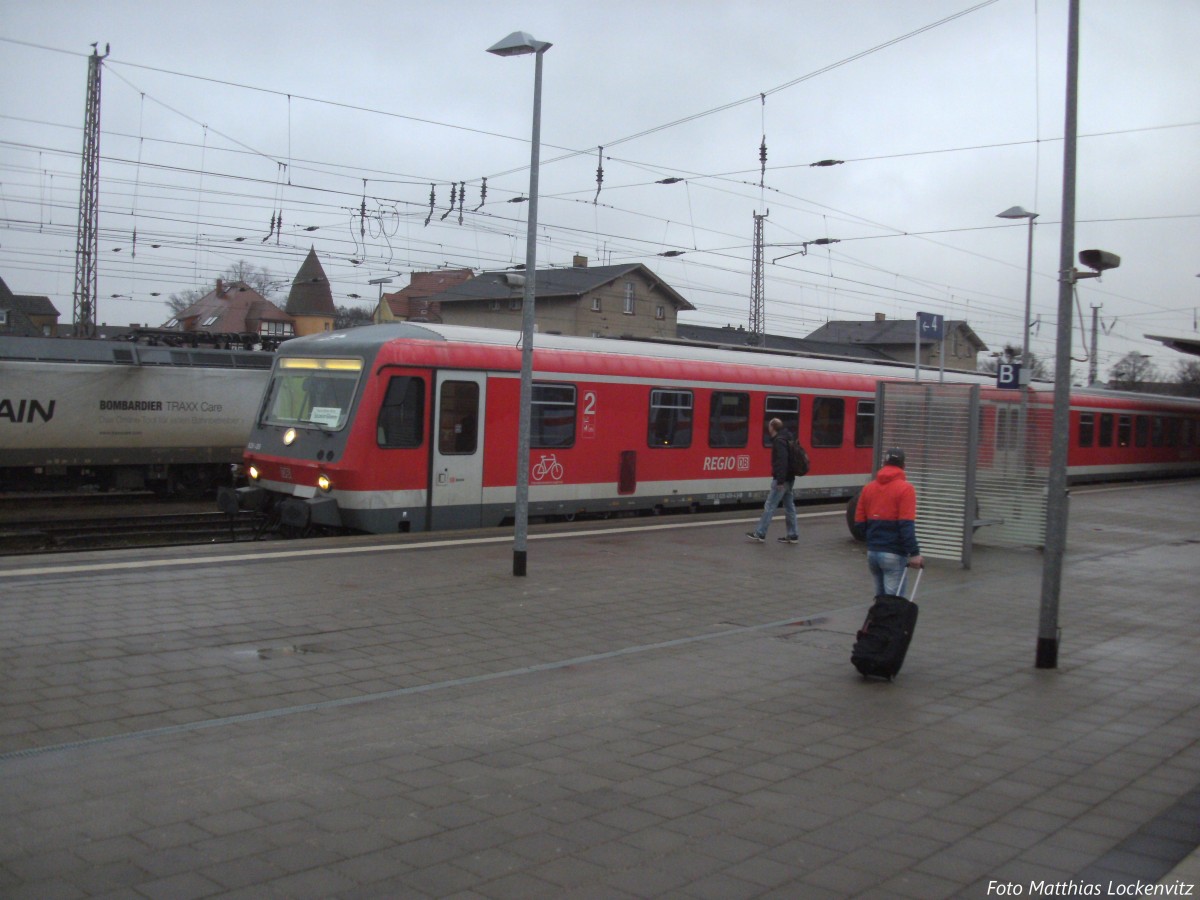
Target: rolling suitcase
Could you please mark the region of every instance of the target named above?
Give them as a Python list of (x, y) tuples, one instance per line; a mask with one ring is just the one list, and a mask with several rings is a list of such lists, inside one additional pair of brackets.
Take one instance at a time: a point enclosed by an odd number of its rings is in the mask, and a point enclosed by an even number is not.
[[(916, 625), (918, 610), (916, 603), (901, 596), (881, 595), (875, 597), (861, 629), (857, 633), (850, 660), (865, 678), (884, 678), (890, 681), (901, 669)], [(918, 570), (912, 593), (915, 598), (922, 570)]]

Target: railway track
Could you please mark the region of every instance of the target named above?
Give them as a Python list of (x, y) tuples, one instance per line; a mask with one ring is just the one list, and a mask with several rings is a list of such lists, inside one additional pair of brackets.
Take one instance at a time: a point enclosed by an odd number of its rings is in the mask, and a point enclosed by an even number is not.
[(232, 520), (223, 512), (201, 512), (139, 513), (108, 516), (15, 518), (0, 523), (0, 556), (79, 551), (224, 543), (249, 540), (257, 538), (257, 519), (253, 514), (240, 515)]

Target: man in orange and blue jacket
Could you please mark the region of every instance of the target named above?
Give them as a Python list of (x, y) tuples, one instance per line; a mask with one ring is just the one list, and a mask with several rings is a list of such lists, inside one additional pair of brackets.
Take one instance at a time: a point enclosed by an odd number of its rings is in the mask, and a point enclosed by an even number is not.
[(864, 528), (868, 550), (868, 565), (874, 579), (876, 595), (893, 595), (904, 596), (907, 567), (922, 568), (923, 562), (915, 531), (916, 491), (904, 476), (905, 454), (901, 448), (889, 448), (883, 455), (883, 464), (872, 481), (865, 486), (860, 494), (855, 515), (856, 524)]

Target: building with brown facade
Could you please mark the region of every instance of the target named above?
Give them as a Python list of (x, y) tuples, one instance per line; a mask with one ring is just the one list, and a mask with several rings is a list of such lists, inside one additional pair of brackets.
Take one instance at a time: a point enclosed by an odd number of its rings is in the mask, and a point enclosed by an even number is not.
[[(539, 332), (599, 337), (620, 337), (675, 338), (678, 313), (696, 308), (642, 263), (589, 267), (585, 258), (577, 257), (573, 267), (537, 270), (535, 282), (535, 326)], [(442, 323), (518, 330), (522, 328), (523, 276), (520, 272), (485, 272), (428, 298), (430, 304), (437, 304)]]

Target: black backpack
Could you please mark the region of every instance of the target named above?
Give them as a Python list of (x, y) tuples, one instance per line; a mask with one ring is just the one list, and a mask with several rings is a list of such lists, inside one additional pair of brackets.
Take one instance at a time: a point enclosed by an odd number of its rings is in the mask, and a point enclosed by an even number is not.
[(800, 477), (809, 473), (810, 465), (808, 454), (801, 444), (795, 438), (787, 441), (789, 476), (794, 477)]

